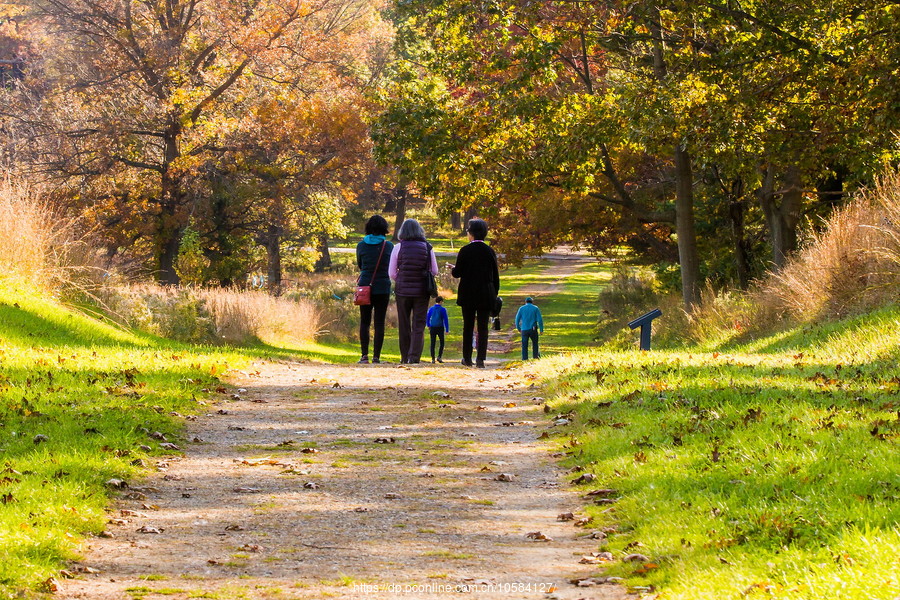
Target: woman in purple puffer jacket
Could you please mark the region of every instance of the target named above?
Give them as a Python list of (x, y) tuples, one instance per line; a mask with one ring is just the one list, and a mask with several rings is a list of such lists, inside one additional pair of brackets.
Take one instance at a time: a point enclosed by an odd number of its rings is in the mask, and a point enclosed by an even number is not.
[(424, 230), (416, 219), (406, 219), (397, 232), (398, 242), (390, 256), (389, 273), (394, 282), (398, 318), (399, 342), (402, 364), (419, 364), (424, 345), (424, 331), (426, 323), (426, 316), (430, 298), (427, 290), (426, 273), (438, 274), (437, 262), (431, 246), (426, 240)]

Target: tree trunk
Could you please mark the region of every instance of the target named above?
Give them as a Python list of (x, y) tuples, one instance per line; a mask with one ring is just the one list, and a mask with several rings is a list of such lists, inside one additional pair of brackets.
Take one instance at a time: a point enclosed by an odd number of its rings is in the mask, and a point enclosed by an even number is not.
[(462, 221), (460, 213), (457, 211), (451, 212), (451, 228), (455, 230), (462, 229), (462, 225), (461, 221)]
[[(803, 196), (799, 169), (790, 166), (786, 171), (784, 189), (779, 192), (775, 191), (773, 167), (768, 166), (765, 173), (763, 184), (757, 193), (769, 230), (770, 241), (772, 249), (772, 262), (774, 270), (778, 271), (784, 267), (787, 257), (797, 249), (798, 239), (798, 228), (801, 212)], [(780, 194), (780, 202), (776, 199)]]
[(407, 183), (405, 182), (400, 182), (394, 191), (393, 197), (396, 202), (396, 213), (394, 231), (392, 238), (395, 243), (397, 240), (397, 233), (406, 218), (406, 207), (408, 194)]
[(691, 159), (686, 149), (677, 146), (675, 150), (676, 198), (676, 230), (682, 281), (682, 290), (685, 308), (689, 313), (700, 304), (700, 281), (699, 260), (696, 237), (693, 208), (693, 187)]
[(468, 226), (468, 222), (473, 218), (477, 217), (478, 213), (477, 208), (470, 207), (464, 212), (462, 225), (461, 230), (465, 233)]
[(180, 279), (175, 268), (179, 248), (181, 229), (178, 219), (178, 209), (180, 205), (181, 197), (180, 180), (171, 174), (171, 165), (179, 156), (178, 140), (179, 128), (177, 124), (171, 124), (163, 138), (164, 150), (164, 157), (160, 191), (160, 212), (155, 235), (156, 239), (156, 256), (158, 271), (158, 282), (163, 285), (177, 285)]
[(749, 289), (750, 279), (750, 266), (749, 251), (745, 231), (745, 206), (743, 201), (738, 197), (732, 197), (729, 202), (729, 215), (733, 237), (734, 247), (734, 254), (738, 284), (740, 289), (745, 290)]
[(319, 257), (316, 262), (314, 268), (315, 272), (320, 273), (332, 267), (332, 261), (328, 244), (328, 235), (323, 233), (318, 236), (318, 244), (317, 249), (319, 253)]
[(274, 296), (280, 296), (282, 292), (282, 275), (281, 252), (280, 246), (281, 238), (281, 228), (275, 225), (269, 225), (265, 240), (265, 245), (267, 253), (267, 282), (269, 293)]

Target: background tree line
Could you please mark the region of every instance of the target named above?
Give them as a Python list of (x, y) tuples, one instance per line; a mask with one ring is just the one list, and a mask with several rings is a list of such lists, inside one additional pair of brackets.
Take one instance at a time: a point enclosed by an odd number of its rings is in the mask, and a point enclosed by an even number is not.
[(101, 233), (108, 256), (142, 265), (162, 282), (235, 283), (257, 265), (265, 265), (273, 291), (279, 291), (283, 261), (296, 259), (289, 248), (317, 247), (319, 267), (328, 263), (327, 240), (346, 231), (341, 220), (348, 205), (394, 210), (400, 220), (411, 194), (432, 199), (444, 216), (481, 212), (493, 219), (495, 240), (512, 263), (561, 243), (576, 243), (600, 254), (624, 247), (656, 266), (663, 280), (682, 290), (687, 307), (697, 304), (702, 282), (745, 287), (766, 269), (782, 267), (809, 228), (897, 157), (900, 4), (881, 1), (810, 0), (806, 2), (590, 0), (255, 0), (30, 0), (0, 6), (0, 158), (6, 168), (42, 179), (60, 202), (83, 215)]
[(888, 2), (714, 0), (710, 1), (480, 0), (405, 0), (396, 4), (397, 55), (384, 96), (385, 109), (373, 127), (378, 152), (449, 210), (474, 204), (501, 226), (500, 243), (512, 259), (571, 241), (601, 253), (626, 245), (655, 264), (681, 290), (688, 308), (698, 304), (703, 280), (745, 287), (767, 268), (779, 269), (798, 245), (804, 225), (814, 226), (856, 187), (870, 183), (883, 166), (896, 164), (900, 94), (895, 67), (900, 57), (900, 4)]

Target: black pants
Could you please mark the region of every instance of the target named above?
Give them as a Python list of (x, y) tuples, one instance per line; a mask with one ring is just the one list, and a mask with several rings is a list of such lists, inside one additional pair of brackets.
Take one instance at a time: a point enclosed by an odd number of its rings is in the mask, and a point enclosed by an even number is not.
[(396, 296), (396, 302), (398, 317), (398, 338), (401, 355), (401, 363), (410, 364), (419, 363), (424, 346), (424, 331), (426, 324), (426, 317), (430, 299), (428, 295), (419, 297)]
[(463, 333), (462, 350), (464, 362), (468, 363), (472, 362), (472, 349), (473, 335), (477, 322), (477, 346), (476, 361), (483, 363), (486, 357), (488, 341), (488, 325), (490, 317), (490, 308), (479, 308), (468, 306), (462, 306), (463, 326)]
[(445, 345), (445, 333), (443, 325), (439, 326), (429, 326), (430, 340), (430, 352), (432, 361), (434, 361), (436, 356), (435, 353), (435, 344), (437, 338), (440, 342), (437, 358), (442, 358)]
[(371, 294), (371, 304), (360, 306), (360, 327), (359, 334), (362, 356), (368, 356), (369, 343), (370, 339), (370, 326), (374, 312), (374, 329), (373, 352), (373, 359), (376, 360), (380, 359), (380, 354), (383, 344), (385, 329), (385, 319), (390, 297), (390, 294)]

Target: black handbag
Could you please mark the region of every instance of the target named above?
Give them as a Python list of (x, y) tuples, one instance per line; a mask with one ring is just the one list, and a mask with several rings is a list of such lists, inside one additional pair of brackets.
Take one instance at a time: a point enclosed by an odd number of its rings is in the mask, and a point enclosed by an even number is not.
[[(434, 298), (438, 296), (438, 288), (435, 277), (430, 270), (430, 264), (425, 271), (426, 293), (427, 291), (428, 296)], [(428, 262), (430, 262), (431, 254), (433, 250), (429, 244), (429, 258)]]

